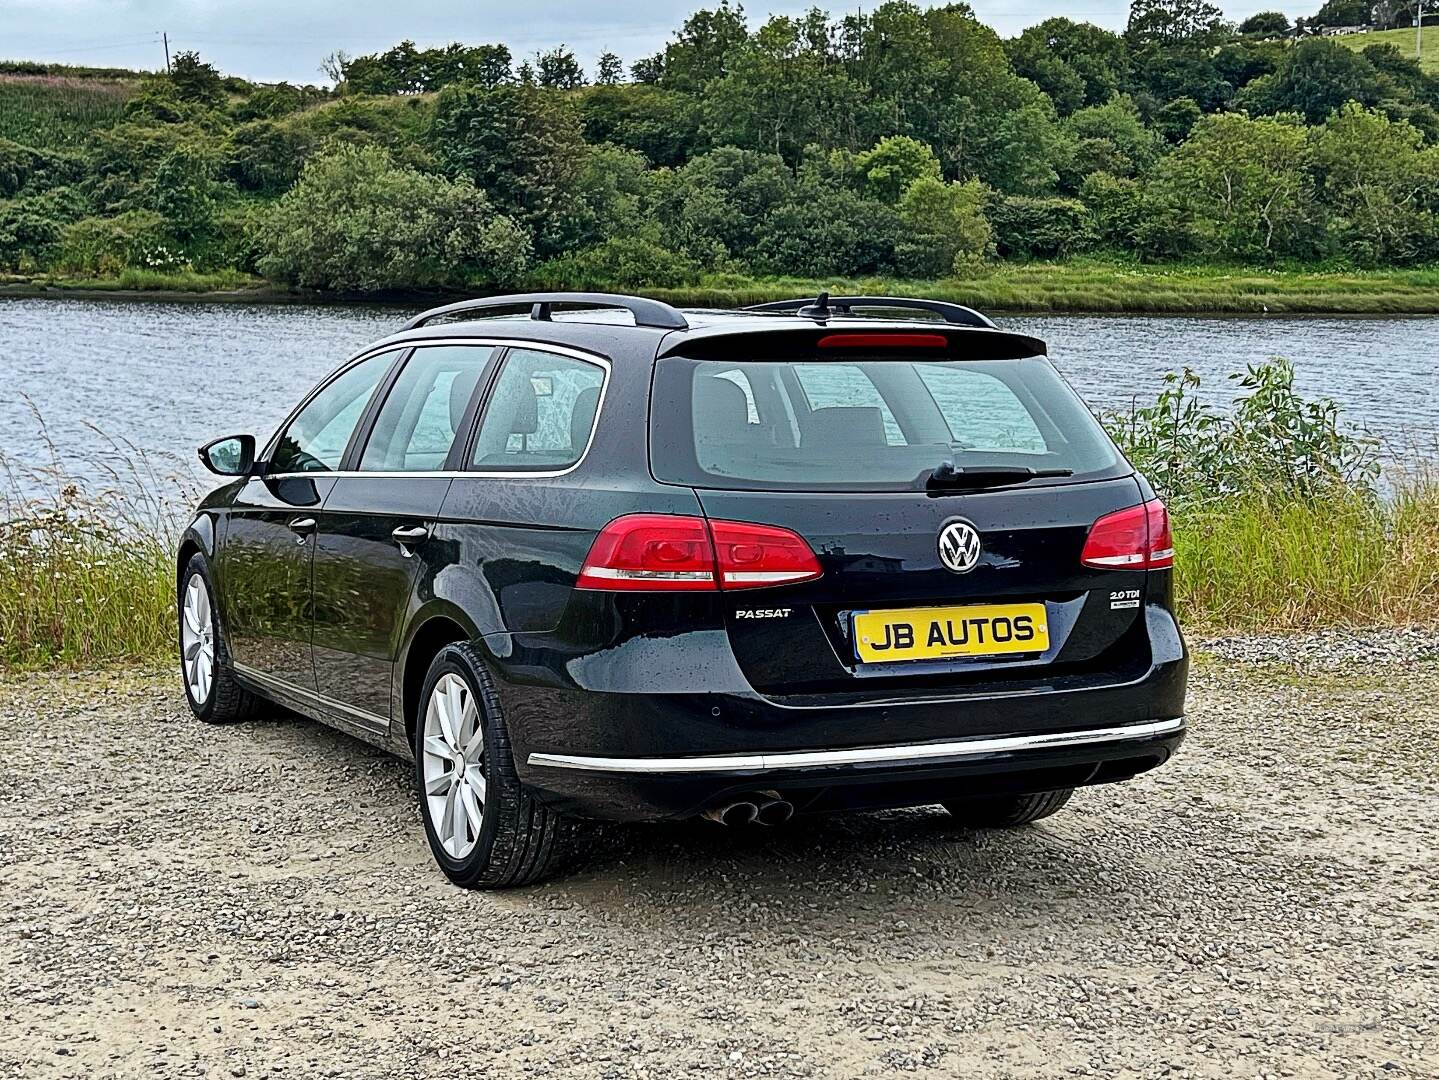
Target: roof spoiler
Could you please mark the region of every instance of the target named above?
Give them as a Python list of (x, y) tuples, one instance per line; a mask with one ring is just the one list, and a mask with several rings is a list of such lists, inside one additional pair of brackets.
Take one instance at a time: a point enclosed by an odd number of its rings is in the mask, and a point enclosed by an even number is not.
[(514, 294), (466, 300), (430, 309), (411, 318), (402, 329), (409, 330), (424, 326), (436, 319), (458, 314), (481, 313), (492, 315), (527, 307), (533, 320), (551, 321), (555, 305), (568, 307), (620, 309), (629, 311), (634, 317), (635, 325), (668, 330), (685, 330), (689, 325), (680, 312), (668, 304), (647, 298), (620, 294), (573, 292), (547, 292)]
[(758, 312), (791, 313), (800, 317), (824, 320), (832, 317), (853, 315), (855, 308), (922, 310), (940, 315), (946, 323), (993, 329), (997, 325), (984, 314), (972, 308), (943, 301), (915, 298), (880, 296), (848, 296), (832, 297), (826, 292), (821, 292), (817, 298), (780, 301), (749, 306), (745, 310)]

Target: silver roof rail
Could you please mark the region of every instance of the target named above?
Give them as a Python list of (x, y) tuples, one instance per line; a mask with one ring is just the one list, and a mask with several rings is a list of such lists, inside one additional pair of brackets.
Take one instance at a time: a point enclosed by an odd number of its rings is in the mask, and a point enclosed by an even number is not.
[(546, 292), (513, 294), (466, 300), (430, 309), (411, 318), (404, 326), (404, 330), (416, 329), (445, 316), (479, 312), (497, 313), (529, 306), (531, 319), (550, 322), (555, 305), (585, 308), (609, 308), (627, 310), (634, 316), (635, 325), (670, 330), (685, 330), (689, 324), (678, 310), (662, 302), (641, 297), (620, 294), (573, 292)]

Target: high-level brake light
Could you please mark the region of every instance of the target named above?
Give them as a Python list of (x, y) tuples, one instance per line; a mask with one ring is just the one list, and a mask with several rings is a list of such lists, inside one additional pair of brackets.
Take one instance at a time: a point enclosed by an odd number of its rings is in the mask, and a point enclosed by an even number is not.
[(938, 334), (902, 333), (836, 333), (823, 336), (817, 342), (818, 348), (946, 348), (949, 343), (945, 336)]

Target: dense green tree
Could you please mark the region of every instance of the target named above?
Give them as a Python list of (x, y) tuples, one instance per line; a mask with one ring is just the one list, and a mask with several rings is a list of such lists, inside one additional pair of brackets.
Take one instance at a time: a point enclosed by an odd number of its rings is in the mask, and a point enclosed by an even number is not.
[(612, 52), (606, 51), (601, 54), (597, 62), (595, 84), (601, 86), (614, 86), (620, 84), (623, 80), (623, 64), (620, 57)]
[(761, 226), (749, 261), (760, 273), (791, 274), (816, 278), (896, 273), (895, 252), (902, 230), (897, 209), (845, 188), (835, 188), (813, 182), (800, 185), (791, 199), (774, 210)]
[(591, 144), (610, 142), (642, 153), (651, 163), (661, 166), (678, 166), (709, 145), (701, 134), (702, 106), (694, 96), (643, 84), (613, 86), (598, 86), (587, 89), (578, 99), (585, 140)]
[(1265, 11), (1251, 15), (1239, 24), (1238, 30), (1241, 34), (1259, 37), (1273, 37), (1287, 35), (1292, 30), (1288, 17), (1280, 11)]
[(1157, 110), (1153, 117), (1153, 127), (1159, 134), (1171, 143), (1177, 143), (1188, 137), (1193, 128), (1203, 114), (1197, 102), (1190, 97), (1178, 97), (1166, 103)]
[(23, 192), (35, 194), (53, 187), (78, 183), (83, 177), (86, 163), (79, 155), (62, 152), (37, 149), (0, 137), (0, 199), (12, 197)]
[(955, 164), (954, 172), (962, 178), (976, 177), (998, 191), (1010, 193), (1041, 193), (1052, 189), (1058, 179), (1057, 167), (1067, 157), (1067, 141), (1050, 100), (1030, 82), (1022, 80), (1004, 90), (1008, 107), (992, 111), (968, 96), (956, 99), (943, 117), (939, 147)]
[(1371, 23), (1373, 0), (1327, 0), (1317, 13), (1308, 20), (1308, 25), (1331, 27), (1361, 27)]
[(986, 193), (978, 181), (946, 182), (933, 175), (924, 174), (909, 183), (898, 205), (901, 231), (894, 250), (898, 273), (912, 277), (942, 277), (954, 272), (956, 265), (988, 255), (993, 250), (993, 232), (984, 214)]
[(244, 100), (235, 106), (233, 112), (235, 119), (241, 122), (258, 119), (275, 119), (297, 112), (309, 104), (316, 104), (326, 96), (321, 91), (308, 93), (286, 82), (282, 82), (276, 85), (259, 87)]
[(146, 198), (149, 208), (161, 215), (166, 222), (171, 234), (182, 246), (189, 247), (206, 239), (213, 229), (221, 193), (216, 177), (214, 156), (194, 144), (181, 144), (161, 160), (148, 180)]
[(1121, 89), (1128, 79), (1130, 63), (1127, 44), (1122, 37), (1095, 25), (1055, 16), (1026, 29), (1017, 37), (1005, 43), (1005, 50), (1016, 73), (1034, 82), (1052, 98), (1060, 115), (1067, 115), (1082, 107), (1100, 105)]
[[(714, 144), (737, 144), (777, 153), (794, 162), (807, 144), (853, 145), (855, 134), (853, 119), (864, 101), (864, 92), (831, 57), (824, 42), (817, 42), (809, 32), (813, 25), (786, 17), (774, 17), (762, 26), (752, 38), (726, 51), (726, 74), (705, 84), (705, 132)], [(668, 58), (665, 85), (674, 85), (668, 73), (671, 62)]]
[(1318, 181), (1318, 196), (1331, 211), (1330, 228), (1340, 246), (1355, 262), (1368, 266), (1410, 262), (1432, 257), (1439, 246), (1439, 147), (1424, 148), (1421, 134), (1408, 123), (1394, 123), (1381, 113), (1351, 102), (1333, 115), (1323, 127), (1311, 130), (1312, 162)]
[(657, 185), (656, 176), (642, 154), (611, 144), (600, 144), (589, 149), (576, 180), (576, 198), (572, 211), (572, 244), (593, 244), (610, 237), (637, 234), (646, 228)]
[(665, 49), (659, 62), (655, 64), (654, 79), (646, 79), (638, 70), (635, 77), (640, 81), (660, 81), (666, 88), (693, 93), (703, 90), (708, 83), (729, 73), (730, 53), (748, 43), (749, 35), (742, 6), (723, 0), (715, 9), (701, 9), (689, 17), (675, 34), (675, 38)]
[(987, 213), (993, 225), (997, 250), (1000, 255), (1015, 258), (1061, 259), (1082, 249), (1092, 241), (1087, 207), (1080, 200), (1058, 197), (1005, 196), (992, 200)]
[(1300, 113), (1309, 124), (1322, 124), (1329, 114), (1351, 100), (1370, 106), (1378, 102), (1382, 85), (1373, 64), (1363, 56), (1335, 41), (1321, 38), (1310, 38), (1287, 50), (1275, 73), (1255, 79), (1238, 98), (1241, 106), (1256, 114)]
[(436, 102), (432, 137), (435, 151), (449, 175), (469, 178), (490, 197), (500, 212), (513, 217), (534, 235), (536, 251), (544, 258), (562, 249), (570, 238), (577, 180), (587, 155), (578, 112), (572, 98), (562, 93), (522, 84), (486, 88), (471, 84), (454, 84), (442, 90)]
[(223, 174), (243, 190), (277, 196), (295, 183), (309, 155), (334, 142), (383, 147), (399, 163), (422, 168), (433, 168), (435, 158), (429, 146), (435, 105), (431, 99), (412, 96), (351, 96), (275, 120), (259, 120), (237, 126), (229, 133), (221, 157)]
[(663, 53), (638, 60), (631, 65), (631, 76), (636, 83), (647, 85), (654, 85), (659, 83), (663, 77), (664, 65)]
[(1086, 177), (1079, 188), (1079, 198), (1086, 208), (1093, 241), (1097, 246), (1120, 253), (1131, 253), (1137, 249), (1140, 226), (1144, 216), (1143, 189), (1139, 181), (1129, 178), (1117, 177), (1104, 172), (1093, 172)]
[(1378, 95), (1381, 101), (1411, 106), (1420, 105), (1439, 107), (1439, 77), (1425, 72), (1416, 59), (1403, 53), (1392, 43), (1370, 44), (1361, 51), (1361, 56), (1373, 66), (1378, 79)]
[(1223, 32), (1221, 10), (1206, 0), (1132, 0), (1125, 36), (1134, 45), (1172, 45), (1183, 42), (1201, 42), (1207, 45), (1215, 44)]
[(1085, 177), (1095, 172), (1104, 172), (1121, 177), (1130, 177), (1148, 168), (1164, 150), (1163, 136), (1145, 125), (1133, 100), (1126, 95), (1117, 95), (1104, 104), (1079, 110), (1064, 120), (1062, 127), (1071, 140), (1071, 157), (1062, 164), (1061, 175), (1065, 189), (1076, 190)]
[(1289, 47), (1283, 42), (1254, 42), (1238, 41), (1224, 45), (1214, 52), (1212, 62), (1215, 71), (1232, 92), (1238, 92), (1255, 79), (1273, 73), (1282, 62)]
[(0, 267), (25, 271), (39, 269), (53, 256), (67, 226), (83, 217), (89, 211), (89, 203), (77, 188), (59, 187), (43, 192), (0, 201)]
[(539, 85), (545, 88), (567, 90), (576, 89), (585, 84), (584, 73), (573, 52), (561, 45), (549, 51), (536, 53), (536, 79)]
[(169, 80), (181, 101), (210, 106), (222, 103), (224, 99), (223, 80), (218, 70), (212, 65), (201, 60), (197, 51), (181, 51), (173, 58)]
[(673, 243), (708, 265), (722, 258), (745, 256), (755, 246), (760, 229), (770, 215), (793, 198), (797, 185), (793, 172), (779, 156), (731, 147), (722, 147), (692, 159), (680, 169), (662, 174), (656, 198), (656, 216), (674, 238)]
[(927, 144), (906, 136), (895, 136), (880, 141), (874, 148), (858, 155), (855, 160), (855, 171), (863, 179), (867, 193), (871, 196), (892, 203), (897, 203), (904, 192), (916, 181), (922, 178), (941, 179), (941, 167), (938, 158)]
[(112, 217), (86, 217), (66, 226), (53, 250), (50, 268), (61, 273), (91, 276), (112, 275), (131, 267), (172, 269), (184, 258), (183, 253), (173, 249), (168, 223), (161, 214), (147, 210), (130, 210)]
[(406, 40), (386, 52), (338, 60), (345, 85), (349, 92), (371, 94), (413, 94), (437, 91), (450, 84), (464, 82), (490, 87), (508, 81), (511, 76), (512, 55), (505, 45), (485, 44), (469, 47), (457, 41), (441, 48), (417, 49), (414, 42)]
[(702, 270), (700, 264), (689, 255), (666, 246), (660, 229), (652, 225), (639, 232), (609, 238), (594, 246), (555, 258), (536, 268), (529, 278), (537, 287), (562, 289), (675, 287), (698, 283)]
[(258, 225), (259, 267), (269, 277), (306, 287), (371, 291), (392, 288), (483, 282), (503, 285), (515, 280), (527, 264), (528, 238), (521, 227), (497, 211), (469, 179), (450, 180), (397, 166), (381, 148), (338, 146), (312, 158), (306, 165), (299, 182), (272, 207)]
[(1296, 116), (1251, 119), (1238, 113), (1204, 116), (1186, 141), (1157, 165), (1146, 192), (1147, 217), (1140, 240), (1154, 254), (1204, 253), (1216, 258), (1258, 259), (1307, 253), (1313, 242), (1313, 201), (1305, 130)]

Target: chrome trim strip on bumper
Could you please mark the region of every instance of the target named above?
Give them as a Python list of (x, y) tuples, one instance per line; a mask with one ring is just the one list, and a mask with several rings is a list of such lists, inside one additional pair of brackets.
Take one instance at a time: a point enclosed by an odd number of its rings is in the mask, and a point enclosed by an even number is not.
[(969, 757), (990, 754), (1134, 740), (1178, 733), (1185, 729), (1185, 718), (1178, 718), (1108, 728), (958, 740), (949, 742), (831, 750), (686, 757), (603, 757), (561, 754), (530, 753), (528, 765), (616, 773), (672, 774), (814, 768)]

